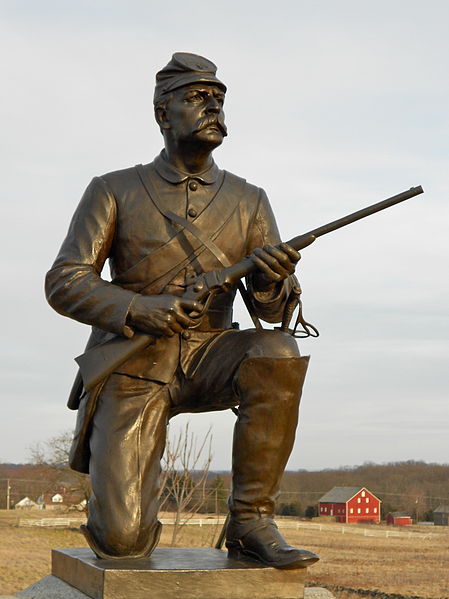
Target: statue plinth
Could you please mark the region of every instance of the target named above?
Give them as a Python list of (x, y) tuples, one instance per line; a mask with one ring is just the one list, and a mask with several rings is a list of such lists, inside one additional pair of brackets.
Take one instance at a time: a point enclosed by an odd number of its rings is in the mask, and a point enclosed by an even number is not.
[(248, 561), (237, 561), (228, 559), (226, 551), (210, 548), (156, 548), (150, 558), (139, 560), (108, 560), (98, 559), (90, 549), (84, 548), (52, 550), (52, 574), (94, 599), (149, 599), (181, 598), (186, 599), (267, 599), (303, 599), (306, 569), (283, 570), (267, 567)]

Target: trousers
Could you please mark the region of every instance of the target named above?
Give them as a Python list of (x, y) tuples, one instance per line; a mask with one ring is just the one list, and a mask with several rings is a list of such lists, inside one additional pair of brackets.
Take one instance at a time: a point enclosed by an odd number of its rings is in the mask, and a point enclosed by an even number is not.
[[(282, 474), (293, 445), (298, 418), (299, 401), (308, 358), (300, 356), (296, 343), (290, 335), (274, 330), (231, 330), (219, 335), (211, 335), (196, 353), (187, 368), (179, 367), (172, 381), (168, 384), (112, 373), (99, 395), (90, 437), (90, 469), (92, 489), (88, 520), (84, 533), (91, 547), (100, 558), (140, 558), (150, 555), (158, 540), (161, 526), (157, 518), (160, 470), (160, 463), (165, 447), (167, 423), (178, 413), (222, 410), (239, 405), (239, 416), (234, 430), (233, 475), (233, 497), (230, 504), (244, 519), (256, 517), (263, 504), (265, 512), (272, 510)], [(273, 472), (267, 472), (267, 465), (271, 464)], [(269, 385), (263, 378), (269, 376)]]

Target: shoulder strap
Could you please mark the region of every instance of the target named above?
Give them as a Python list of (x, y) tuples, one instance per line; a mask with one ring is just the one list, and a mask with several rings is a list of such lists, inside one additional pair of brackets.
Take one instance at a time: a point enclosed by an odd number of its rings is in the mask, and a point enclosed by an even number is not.
[[(123, 285), (132, 290), (141, 293), (146, 291), (152, 294), (158, 294), (175, 275), (207, 250), (203, 243), (183, 227), (175, 226), (166, 241), (154, 249), (132, 266), (115, 277), (112, 282), (119, 285)], [(246, 184), (245, 180), (226, 172), (221, 186), (217, 193), (195, 220), (197, 227), (207, 229), (211, 238), (215, 239), (219, 236), (237, 209)], [(142, 185), (142, 189), (150, 200), (155, 209), (164, 220), (168, 217), (163, 212), (161, 201), (157, 207), (149, 190), (153, 187), (153, 181), (148, 182), (148, 176), (152, 172), (152, 164), (144, 167), (140, 166), (140, 172), (136, 169), (136, 173)], [(227, 202), (220, 201), (224, 194)]]
[[(188, 230), (204, 244), (207, 248), (225, 268), (232, 265), (227, 257), (222, 251), (208, 236), (192, 223), (168, 210), (165, 215), (171, 220), (184, 227)], [(261, 329), (262, 327), (259, 319), (255, 313), (252, 305), (251, 298), (242, 280), (239, 280), (237, 286), (243, 300), (256, 329)]]
[[(149, 197), (160, 213), (171, 222), (173, 222), (186, 229), (195, 237), (212, 253), (222, 266), (227, 267), (231, 266), (231, 262), (221, 249), (214, 243), (212, 239), (194, 224), (186, 219), (164, 208), (158, 194), (157, 189), (149, 175), (145, 176), (142, 165), (140, 163), (136, 168), (142, 183)], [(249, 294), (242, 281), (239, 281), (238, 288), (247, 309), (254, 324), (257, 329), (261, 329), (262, 327), (258, 318), (254, 312)]]

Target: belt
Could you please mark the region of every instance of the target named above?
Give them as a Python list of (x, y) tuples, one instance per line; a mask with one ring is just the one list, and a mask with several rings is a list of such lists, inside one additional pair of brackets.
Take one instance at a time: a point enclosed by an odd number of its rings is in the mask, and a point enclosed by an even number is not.
[(232, 309), (228, 309), (226, 310), (210, 310), (204, 314), (198, 326), (193, 329), (195, 330), (205, 332), (209, 331), (224, 330), (232, 328)]

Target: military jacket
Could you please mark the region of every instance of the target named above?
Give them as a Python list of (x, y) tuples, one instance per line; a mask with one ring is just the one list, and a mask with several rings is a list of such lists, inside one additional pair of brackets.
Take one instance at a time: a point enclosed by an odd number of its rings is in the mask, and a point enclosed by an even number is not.
[[(158, 208), (157, 203), (192, 222), (219, 247), (231, 263), (239, 261), (256, 247), (279, 243), (280, 239), (276, 223), (265, 192), (235, 175), (219, 169), (214, 163), (206, 172), (193, 174), (182, 172), (170, 165), (162, 152), (153, 162), (143, 166), (143, 180), (135, 167), (113, 172), (94, 178), (87, 188), (75, 213), (59, 253), (46, 278), (46, 292), (48, 301), (57, 312), (93, 326), (88, 348), (124, 332), (130, 305), (137, 293), (148, 295), (163, 293), (182, 294), (187, 278), (222, 266), (216, 257), (191, 233), (167, 219)], [(179, 362), (180, 337), (160, 339), (121, 366), (119, 372), (148, 379), (169, 382)], [(253, 290), (250, 277), (247, 282), (255, 313), (268, 322), (280, 322), (289, 283), (284, 281), (273, 293), (258, 293)], [(231, 328), (232, 306), (235, 294), (234, 289), (217, 297), (202, 325), (202, 331), (215, 332)], [(145, 177), (149, 177), (158, 196), (158, 202), (153, 201), (145, 184)], [(106, 260), (110, 267), (111, 281), (101, 277)]]

